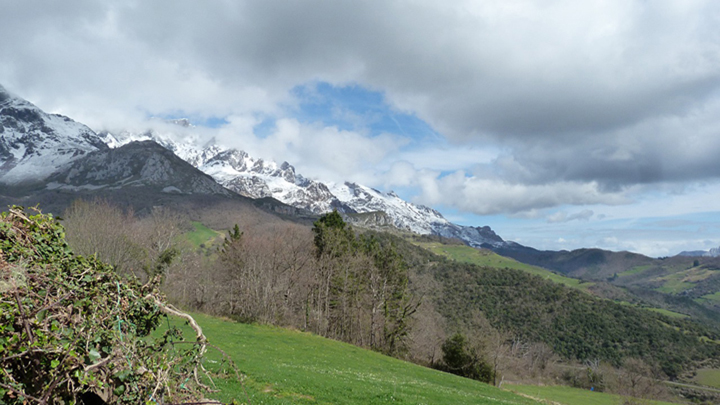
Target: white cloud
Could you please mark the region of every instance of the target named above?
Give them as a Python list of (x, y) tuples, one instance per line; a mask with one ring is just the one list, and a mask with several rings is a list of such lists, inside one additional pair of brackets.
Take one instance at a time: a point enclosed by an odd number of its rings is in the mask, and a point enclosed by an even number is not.
[(303, 124), (294, 119), (281, 119), (276, 122), (276, 128), (265, 138), (256, 137), (252, 128), (257, 124), (257, 120), (244, 116), (231, 117), (229, 125), (220, 129), (218, 139), (220, 143), (246, 151), (252, 155), (281, 162), (287, 161), (294, 165), (302, 175), (338, 182), (350, 180), (370, 184), (376, 183), (373, 167), (389, 155), (394, 153), (402, 146), (407, 143), (406, 139), (389, 134), (383, 134), (372, 137), (358, 132), (342, 130), (317, 124)]

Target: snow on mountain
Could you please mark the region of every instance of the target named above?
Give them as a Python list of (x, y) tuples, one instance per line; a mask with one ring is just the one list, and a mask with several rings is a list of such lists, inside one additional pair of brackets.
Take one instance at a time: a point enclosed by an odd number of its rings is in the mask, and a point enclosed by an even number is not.
[(345, 212), (344, 208), (323, 183), (308, 179), (296, 173), (294, 167), (285, 161), (280, 166), (276, 162), (252, 158), (245, 152), (234, 149), (230, 149), (219, 153), (198, 167), (229, 189), (252, 198), (272, 197), (286, 204), (318, 214), (326, 213), (336, 209)]
[(707, 251), (701, 251), (703, 250), (695, 251), (684, 251), (679, 253), (678, 256), (701, 257), (720, 257), (720, 247), (712, 248)]
[[(116, 148), (132, 142), (138, 142), (151, 140), (159, 144), (169, 150), (182, 159), (196, 167), (200, 166), (223, 150), (211, 141), (207, 144), (203, 146), (198, 146), (201, 142), (199, 137), (193, 134), (178, 137), (178, 133), (161, 131), (154, 129), (150, 129), (144, 132), (122, 131), (115, 134), (105, 130), (98, 132), (98, 135), (109, 148)], [(178, 125), (184, 128), (193, 128), (186, 119), (169, 121), (168, 123)]]
[(0, 183), (17, 184), (29, 181), (41, 180), (53, 173), (56, 169), (93, 151), (109, 149), (107, 145), (88, 127), (62, 115), (48, 114), (27, 101), (10, 94), (0, 85)]
[(203, 144), (188, 120), (183, 119), (160, 123), (159, 128), (141, 132), (123, 131), (114, 133), (103, 131), (96, 134), (91, 129), (64, 116), (48, 114), (26, 101), (11, 95), (0, 86), (0, 183), (17, 184), (26, 181), (48, 180), (47, 188), (75, 190), (142, 186), (160, 188), (166, 192), (228, 194), (223, 187), (251, 198), (271, 197), (291, 206), (320, 215), (335, 210), (345, 214), (366, 214), (361, 219), (363, 226), (386, 226), (390, 223), (397, 228), (421, 234), (434, 234), (461, 239), (473, 246), (505, 244), (489, 227), (480, 228), (460, 226), (447, 221), (437, 210), (405, 201), (392, 192), (386, 193), (354, 183), (332, 184), (307, 178), (297, 173), (292, 165), (255, 158), (240, 150), (223, 148), (212, 140)]
[(393, 192), (384, 193), (372, 188), (352, 183), (346, 182), (342, 184), (330, 184), (330, 191), (343, 203), (359, 213), (364, 213), (376, 211), (382, 211), (389, 215), (397, 228), (407, 230), (421, 234), (431, 234), (436, 227), (450, 224), (438, 211), (421, 205), (416, 205), (403, 200)]
[[(139, 140), (154, 140), (210, 176), (225, 187), (242, 195), (252, 198), (271, 197), (291, 206), (307, 210), (318, 215), (336, 210), (345, 214), (358, 214), (382, 212), (387, 215), (366, 217), (361, 220), (364, 226), (385, 226), (389, 220), (396, 228), (422, 234), (435, 234), (450, 238), (458, 238), (475, 247), (501, 245), (506, 243), (488, 227), (472, 227), (456, 225), (448, 221), (437, 210), (405, 201), (393, 192), (386, 193), (354, 183), (327, 183), (306, 178), (296, 172), (294, 167), (285, 161), (279, 165), (275, 162), (252, 157), (244, 151), (222, 148), (211, 141), (202, 147), (197, 147), (198, 139), (192, 135), (183, 137), (154, 130), (149, 130), (138, 134), (125, 131), (115, 135), (105, 132), (100, 133), (111, 147)], [(190, 125), (184, 121), (176, 123), (186, 128)]]

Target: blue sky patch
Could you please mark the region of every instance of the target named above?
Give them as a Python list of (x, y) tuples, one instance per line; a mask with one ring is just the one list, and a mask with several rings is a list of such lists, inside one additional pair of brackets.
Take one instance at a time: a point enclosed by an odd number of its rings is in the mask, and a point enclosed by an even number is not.
[(315, 82), (296, 87), (290, 92), (298, 101), (297, 108), (292, 113), (297, 120), (304, 123), (315, 123), (319, 122), (326, 126), (333, 126), (342, 130), (363, 132), (367, 130), (372, 137), (386, 132), (410, 138), (417, 141), (430, 137), (436, 139), (441, 137), (428, 124), (414, 115), (396, 111), (387, 102), (384, 93), (368, 89), (358, 85), (336, 86), (326, 82)]

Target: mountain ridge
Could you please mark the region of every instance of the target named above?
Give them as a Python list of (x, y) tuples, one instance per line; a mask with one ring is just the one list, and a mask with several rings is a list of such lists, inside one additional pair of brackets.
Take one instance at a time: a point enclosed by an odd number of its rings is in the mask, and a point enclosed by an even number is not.
[[(490, 246), (512, 246), (512, 243), (506, 242), (489, 227), (473, 227), (454, 224), (447, 220), (437, 210), (405, 201), (392, 191), (386, 193), (366, 186), (351, 182), (333, 183), (310, 179), (296, 172), (296, 168), (287, 162), (280, 163), (253, 157), (241, 150), (223, 147), (211, 142), (201, 147), (197, 145), (198, 138), (191, 135), (180, 141), (175, 140), (172, 135), (152, 130), (141, 132), (122, 131), (116, 134), (106, 131), (99, 132), (110, 148), (137, 140), (153, 140), (174, 152), (200, 170), (210, 175), (219, 183), (238, 194), (252, 198), (272, 197), (288, 205), (320, 215), (336, 210), (346, 216), (350, 214), (365, 214), (373, 212), (384, 212), (386, 216), (375, 216), (377, 224), (365, 217), (361, 224), (366, 227), (388, 226), (388, 217), (398, 229), (421, 234), (430, 234), (459, 239), (473, 247)], [(183, 127), (189, 127), (183, 120)]]

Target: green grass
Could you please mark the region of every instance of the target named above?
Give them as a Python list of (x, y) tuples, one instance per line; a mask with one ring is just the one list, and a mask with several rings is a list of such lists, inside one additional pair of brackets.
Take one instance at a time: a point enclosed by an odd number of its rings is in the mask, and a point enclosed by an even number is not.
[(695, 378), (694, 377), (694, 381), (702, 385), (708, 386), (716, 388), (720, 388), (720, 369), (699, 369)]
[(482, 250), (463, 245), (447, 245), (435, 242), (412, 242), (436, 254), (447, 257), (459, 262), (475, 264), (480, 266), (498, 268), (509, 268), (524, 271), (563, 285), (573, 288), (585, 290), (594, 283), (584, 282), (580, 280), (563, 276), (543, 268), (522, 263), (510, 258), (504, 257), (488, 250)]
[(644, 265), (640, 266), (637, 266), (623, 272), (617, 274), (621, 277), (623, 276), (627, 276), (641, 273), (653, 267), (652, 265)]
[(717, 273), (716, 271), (704, 268), (705, 267), (693, 267), (688, 269), (680, 271), (658, 278), (659, 281), (664, 281), (664, 285), (656, 289), (656, 290), (664, 293), (677, 294), (692, 288), (698, 283), (708, 278)]
[[(211, 394), (214, 398), (227, 402), (234, 398), (241, 402), (247, 402), (246, 391), (252, 404), (484, 404), (529, 405), (537, 402), (482, 383), (408, 363), (350, 345), (301, 332), (273, 327), (241, 324), (199, 314), (193, 315), (203, 329), (211, 344), (216, 345), (227, 353), (246, 377), (243, 386), (233, 379), (214, 378), (221, 393)], [(206, 366), (211, 369), (220, 358), (218, 352), (210, 349)]]
[[(563, 386), (544, 386), (522, 385), (506, 385), (505, 388), (534, 398), (545, 400), (564, 405), (618, 405), (622, 403), (623, 397), (617, 395)], [(670, 405), (670, 403), (658, 401), (648, 401), (649, 404), (658, 405)]]
[(192, 223), (191, 223), (194, 229), (184, 234), (185, 239), (191, 243), (195, 248), (200, 248), (202, 244), (206, 245), (211, 244), (221, 239), (224, 235), (223, 233), (211, 229), (207, 227), (203, 224), (194, 220)]
[(623, 305), (630, 306), (651, 311), (662, 314), (669, 317), (674, 318), (689, 318), (689, 316), (685, 314), (680, 313), (665, 309), (652, 307), (642, 306), (625, 301), (614, 301)]
[(677, 280), (667, 280), (663, 286), (656, 289), (657, 291), (669, 294), (676, 294), (694, 287), (694, 284)]
[(689, 318), (689, 316), (684, 314), (672, 311), (666, 309), (649, 307), (644, 307), (644, 309), (659, 313), (672, 318)]
[(720, 291), (719, 291), (712, 294), (705, 295), (700, 298), (703, 300), (705, 300), (710, 301), (716, 303), (720, 303)]

